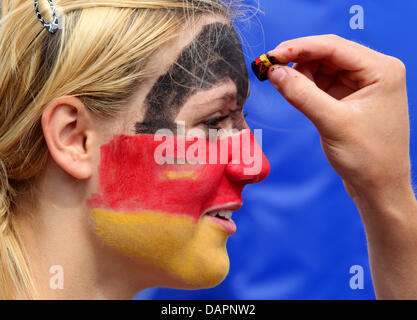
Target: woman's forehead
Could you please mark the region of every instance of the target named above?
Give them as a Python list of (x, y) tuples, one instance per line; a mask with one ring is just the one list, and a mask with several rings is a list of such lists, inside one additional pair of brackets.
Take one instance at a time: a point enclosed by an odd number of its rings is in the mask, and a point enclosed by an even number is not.
[(144, 121), (136, 126), (137, 133), (152, 133), (161, 128), (170, 128), (181, 108), (189, 97), (198, 92), (208, 90), (229, 79), (236, 85), (238, 104), (243, 104), (247, 96), (249, 84), (248, 75), (240, 41), (236, 32), (232, 25), (221, 22), (213, 22), (203, 26), (201, 30), (188, 45), (184, 46), (179, 54), (172, 63), (167, 72), (159, 77), (145, 98), (144, 106), (146, 110)]

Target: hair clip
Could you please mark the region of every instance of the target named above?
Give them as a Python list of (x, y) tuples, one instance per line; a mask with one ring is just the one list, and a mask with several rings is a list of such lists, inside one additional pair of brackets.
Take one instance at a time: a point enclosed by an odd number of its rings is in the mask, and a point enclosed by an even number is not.
[(48, 0), (52, 13), (52, 18), (50, 22), (46, 22), (44, 18), (42, 16), (39, 10), (38, 5), (38, 0), (34, 0), (36, 14), (38, 18), (42, 24), (50, 33), (54, 34), (58, 29), (58, 19), (55, 6), (52, 0)]

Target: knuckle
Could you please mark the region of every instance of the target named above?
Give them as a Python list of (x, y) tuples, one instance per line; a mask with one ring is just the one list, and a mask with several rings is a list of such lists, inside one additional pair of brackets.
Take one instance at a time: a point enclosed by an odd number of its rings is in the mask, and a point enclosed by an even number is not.
[(276, 47), (278, 48), (282, 47), (286, 47), (289, 43), (291, 40), (287, 40), (282, 42)]
[(392, 61), (394, 68), (395, 66), (396, 71), (404, 75), (405, 75), (406, 71), (406, 67), (404, 63), (400, 59), (393, 57), (392, 56)]
[(342, 39), (341, 37), (335, 34), (327, 34), (326, 37), (331, 40), (336, 41), (338, 41)]
[(405, 81), (406, 77), (406, 67), (405, 65), (400, 59), (393, 57), (390, 56), (387, 65), (387, 71), (390, 75), (391, 80), (395, 83), (401, 82), (401, 83)]

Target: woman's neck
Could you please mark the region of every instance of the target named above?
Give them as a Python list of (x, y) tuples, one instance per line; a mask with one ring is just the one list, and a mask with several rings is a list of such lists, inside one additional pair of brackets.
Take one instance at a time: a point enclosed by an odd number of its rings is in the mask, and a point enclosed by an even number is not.
[(17, 227), (34, 281), (39, 299), (132, 299), (136, 293), (150, 285), (138, 277), (138, 271), (131, 261), (103, 243), (96, 237), (89, 211), (85, 204), (85, 188), (80, 181), (68, 184), (69, 177), (59, 170), (50, 170), (42, 180), (36, 194), (37, 200), (36, 209), (33, 204), (24, 206), (15, 214)]

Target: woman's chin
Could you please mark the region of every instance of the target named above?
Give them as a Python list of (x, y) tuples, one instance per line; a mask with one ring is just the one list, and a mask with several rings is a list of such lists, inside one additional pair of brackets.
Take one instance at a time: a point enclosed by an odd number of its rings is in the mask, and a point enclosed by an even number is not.
[(176, 279), (175, 283), (166, 284), (166, 287), (181, 289), (191, 290), (211, 288), (220, 284), (227, 276), (229, 272), (229, 268), (230, 264), (228, 255), (226, 250), (218, 250), (224, 252), (219, 252), (215, 255), (206, 255), (199, 261), (195, 261), (193, 265), (181, 270), (177, 270), (177, 274), (173, 275)]
[(122, 212), (113, 212), (108, 210), (94, 209), (93, 214), (97, 234), (111, 246), (131, 258), (135, 258), (147, 264), (146, 272), (140, 272), (146, 279), (140, 279), (148, 285), (185, 289), (197, 289), (214, 287), (223, 281), (229, 272), (229, 259), (226, 246), (229, 235), (222, 227), (208, 219), (201, 219), (197, 221), (190, 216), (169, 214), (152, 211), (136, 213)]

